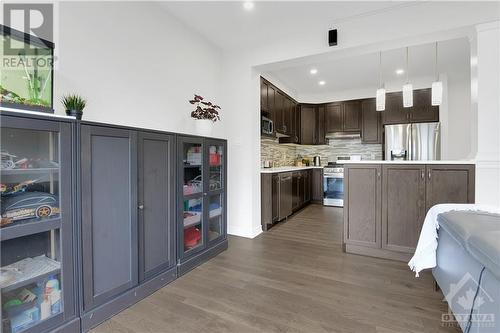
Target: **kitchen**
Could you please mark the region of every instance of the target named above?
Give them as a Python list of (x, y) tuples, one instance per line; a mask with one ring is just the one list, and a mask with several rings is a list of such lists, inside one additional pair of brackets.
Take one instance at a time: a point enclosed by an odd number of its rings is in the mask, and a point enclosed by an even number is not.
[[(463, 131), (463, 125), (449, 118), (470, 106), (470, 94), (460, 83), (469, 77), (470, 52), (467, 41), (460, 39), (426, 44), (358, 56), (333, 62), (326, 59), (303, 60), (301, 64), (269, 71), (261, 76), (261, 221), (264, 232), (277, 225), (282, 225), (299, 214), (307, 218), (311, 206), (337, 212), (343, 226), (335, 237), (341, 241), (345, 252), (406, 261), (414, 251), (425, 213), (431, 205), (444, 202), (474, 202), (474, 167), (468, 159), (467, 145), (457, 154), (457, 132)], [(436, 194), (424, 196), (433, 186), (436, 193), (445, 185), (452, 190), (442, 195)]]

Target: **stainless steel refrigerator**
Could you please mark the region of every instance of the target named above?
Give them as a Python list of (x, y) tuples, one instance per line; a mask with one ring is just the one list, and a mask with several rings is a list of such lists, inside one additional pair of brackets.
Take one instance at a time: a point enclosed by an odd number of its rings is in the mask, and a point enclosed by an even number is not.
[(385, 125), (385, 160), (440, 160), (441, 156), (440, 141), (440, 123), (436, 122), (430, 123), (417, 123), (409, 124)]

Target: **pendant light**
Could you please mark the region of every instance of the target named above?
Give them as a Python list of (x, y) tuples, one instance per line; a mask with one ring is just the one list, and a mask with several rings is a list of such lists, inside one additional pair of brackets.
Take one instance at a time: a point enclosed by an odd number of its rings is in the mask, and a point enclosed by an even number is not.
[(409, 49), (407, 46), (406, 51), (406, 70), (407, 78), (406, 83), (403, 87), (403, 107), (407, 108), (413, 106), (413, 89), (412, 85), (409, 81)]
[(442, 101), (443, 88), (442, 83), (439, 79), (438, 68), (438, 42), (436, 42), (435, 45), (435, 73), (436, 81), (432, 83), (431, 94), (431, 102), (432, 106), (437, 106), (441, 105)]
[(386, 91), (383, 83), (382, 82), (382, 61), (381, 52), (379, 52), (379, 87), (376, 92), (376, 111), (383, 111), (385, 110), (386, 98)]

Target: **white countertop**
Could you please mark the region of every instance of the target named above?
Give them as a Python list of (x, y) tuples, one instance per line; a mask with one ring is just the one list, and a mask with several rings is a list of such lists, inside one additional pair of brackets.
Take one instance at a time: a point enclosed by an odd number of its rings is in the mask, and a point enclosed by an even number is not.
[(261, 169), (261, 173), (274, 173), (289, 172), (301, 170), (314, 169), (322, 169), (325, 167), (321, 166), (304, 166), (300, 167), (296, 166), (286, 166), (282, 167), (264, 168)]
[(342, 162), (342, 164), (439, 164), (475, 164), (475, 161), (471, 160), (392, 160), (394, 161), (388, 160), (363, 160), (357, 161), (347, 160)]

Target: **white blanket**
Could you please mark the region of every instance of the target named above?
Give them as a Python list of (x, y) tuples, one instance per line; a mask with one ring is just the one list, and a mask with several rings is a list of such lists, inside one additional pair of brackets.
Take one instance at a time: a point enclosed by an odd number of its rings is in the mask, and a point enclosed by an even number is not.
[(494, 213), (500, 213), (500, 209), (489, 206), (472, 204), (440, 204), (432, 207), (428, 211), (424, 221), (415, 253), (411, 260), (409, 262), (410, 269), (416, 273), (416, 277), (418, 277), (420, 271), (429, 268), (434, 268), (436, 265), (436, 252), (438, 244), (438, 233), (439, 225), (437, 220), (437, 216), (442, 213), (450, 211), (463, 211), (467, 210), (476, 211), (484, 211)]

